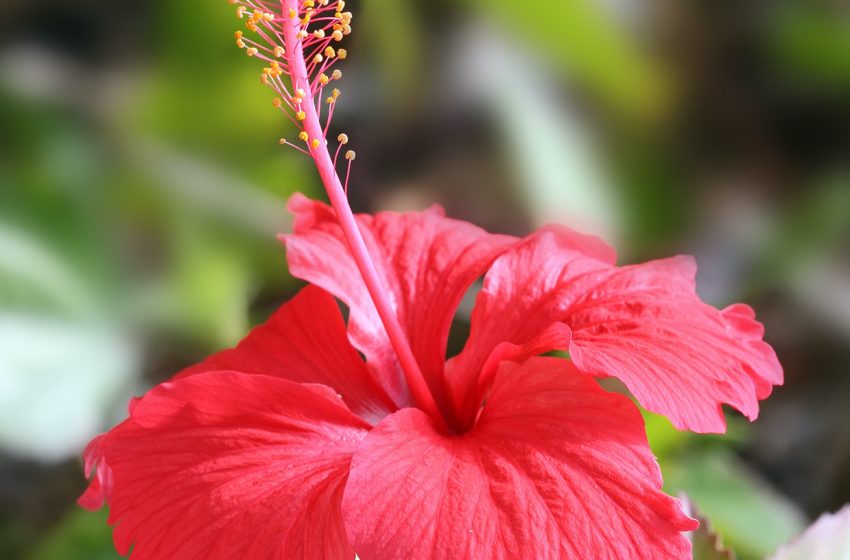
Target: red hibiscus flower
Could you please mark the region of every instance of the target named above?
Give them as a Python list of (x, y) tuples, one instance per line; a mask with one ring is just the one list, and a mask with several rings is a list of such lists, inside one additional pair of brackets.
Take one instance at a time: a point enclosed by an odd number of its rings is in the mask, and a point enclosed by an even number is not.
[[(247, 21), (272, 47), (247, 47), (259, 58), (285, 57), (284, 66), (272, 64), (263, 73), (301, 124), (305, 150), (316, 162), (334, 207), (295, 195), (289, 205), (295, 215), (294, 232), (284, 238), (290, 271), (311, 284), (238, 345), (184, 371), (131, 404), (128, 419), (94, 440), (86, 451), (86, 470), (96, 474), (79, 503), (92, 510), (108, 502), (117, 549), (138, 559), (256, 559), (351, 560), (356, 552), (363, 560), (567, 558), (633, 559), (690, 558), (690, 543), (681, 533), (697, 527), (674, 499), (661, 492), (661, 478), (637, 407), (627, 397), (602, 390), (594, 378), (619, 377), (642, 406), (669, 417), (678, 427), (703, 432), (724, 431), (723, 403), (755, 419), (759, 404), (782, 379), (781, 369), (749, 307), (738, 305), (719, 311), (701, 302), (694, 292), (694, 263), (685, 257), (617, 268), (613, 251), (600, 240), (553, 226), (523, 239), (492, 235), (468, 223), (447, 219), (438, 208), (419, 213), (351, 215), (327, 148), (315, 103), (327, 78), (328, 42), (348, 33), (351, 19), (340, 2), (292, 0), (279, 3), (243, 2), (259, 9)], [(483, 276), (468, 340), (461, 354), (446, 360), (447, 337), (459, 302), (476, 279)], [(569, 359), (539, 356), (553, 350), (569, 351)], [(312, 18), (328, 33), (304, 32)], [(336, 297), (350, 309), (344, 321)], [(284, 87), (279, 74), (288, 75), (292, 86)]]

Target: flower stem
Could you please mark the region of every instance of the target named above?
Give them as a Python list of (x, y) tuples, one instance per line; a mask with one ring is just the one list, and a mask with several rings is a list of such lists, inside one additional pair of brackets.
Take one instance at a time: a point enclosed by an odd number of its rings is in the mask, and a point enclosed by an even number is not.
[[(308, 145), (324, 186), (353, 256), (399, 361), (412, 396), (417, 406), (433, 418), (440, 429), (447, 430), (447, 426), (415, 358), (411, 348), (366, 246), (327, 148), (327, 142), (314, 102), (304, 102), (302, 108), (306, 116), (303, 122), (305, 130), (309, 136)], [(286, 54), (294, 90), (303, 89), (308, 100), (313, 100), (316, 93), (312, 90), (305, 61), (302, 42), (298, 37), (300, 22), (297, 17), (284, 19), (284, 35)], [(284, 14), (292, 7), (297, 10), (297, 0), (283, 0)], [(321, 141), (317, 147), (310, 145), (315, 138)]]

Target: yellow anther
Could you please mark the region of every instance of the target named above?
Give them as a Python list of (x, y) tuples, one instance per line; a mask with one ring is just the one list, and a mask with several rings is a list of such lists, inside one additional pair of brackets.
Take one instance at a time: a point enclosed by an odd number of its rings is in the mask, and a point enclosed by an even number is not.
[(284, 138), (280, 138), (279, 140), (279, 144), (282, 145), (283, 145), (287, 144), (287, 140)]
[(341, 91), (340, 90), (335, 88), (335, 89), (332, 90), (332, 96), (335, 100), (336, 99), (341, 95)]
[(336, 52), (334, 48), (330, 46), (328, 46), (324, 51), (324, 55), (328, 58), (333, 58), (336, 56)]
[(249, 57), (253, 57), (257, 55), (258, 53), (258, 49), (253, 47), (246, 49), (246, 52)]
[(313, 62), (316, 64), (320, 64), (324, 59), (325, 58), (321, 55), (323, 54), (316, 54), (313, 59)]
[(304, 89), (300, 88), (298, 88), (295, 93), (295, 95), (299, 100), (299, 101), (304, 99), (305, 97), (306, 99), (306, 93)]
[(325, 38), (325, 31), (320, 29), (313, 32), (313, 36), (317, 39), (321, 39)]
[(313, 149), (317, 149), (321, 144), (320, 140), (318, 139), (313, 139), (311, 143), (311, 145)]
[(340, 144), (344, 145), (348, 143), (349, 142), (349, 138), (347, 134), (343, 133), (339, 134), (339, 135), (337, 139)]
[(299, 135), (299, 139), (303, 141), (303, 142), (307, 142), (309, 140), (309, 136), (307, 132), (306, 131), (302, 131)]
[(262, 74), (260, 78), (261, 82), (265, 85), (269, 85), (269, 77), (266, 73)]
[(237, 7), (237, 16), (241, 19), (243, 18), (246, 11), (247, 11), (245, 6), (241, 6)]
[(238, 39), (236, 42), (237, 47), (241, 49), (244, 49), (246, 46), (245, 42), (241, 39)]
[(339, 59), (344, 60), (347, 58), (347, 50), (345, 49), (340, 49), (337, 51), (337, 55)]
[(304, 121), (306, 118), (306, 113), (303, 111), (298, 111), (296, 114), (296, 116), (297, 120), (302, 121)]
[(285, 56), (285, 51), (284, 47), (280, 46), (276, 46), (274, 50), (274, 56), (277, 58), (281, 58)]
[(297, 13), (295, 9), (290, 9), (288, 14), (290, 19), (293, 19), (297, 17)]
[(342, 41), (342, 40), (344, 36), (341, 30), (342, 29), (335, 29), (332, 35), (332, 38), (337, 41)]
[(342, 74), (341, 70), (337, 69), (333, 71), (331, 76), (333, 80), (338, 80), (342, 78)]
[(308, 37), (308, 33), (307, 31), (302, 29), (302, 30), (299, 31), (296, 36), (298, 39), (303, 40), (307, 38)]
[(280, 108), (282, 105), (282, 100), (278, 97), (274, 98), (274, 99), (272, 103), (275, 108)]
[(234, 34), (235, 39), (238, 40), (242, 39), (243, 37), (243, 33), (241, 30), (237, 30)]
[(345, 154), (345, 158), (349, 161), (354, 161), (356, 158), (356, 152), (352, 150), (348, 150)]
[(323, 86), (329, 85), (328, 84), (330, 80), (328, 76), (326, 74), (322, 73), (319, 77), (319, 83)]

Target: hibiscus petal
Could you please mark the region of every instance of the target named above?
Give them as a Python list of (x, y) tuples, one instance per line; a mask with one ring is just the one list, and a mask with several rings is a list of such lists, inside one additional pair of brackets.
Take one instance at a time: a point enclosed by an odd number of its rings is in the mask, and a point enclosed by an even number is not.
[(533, 358), (524, 364), (503, 363), (483, 412), (474, 429), (460, 436), (443, 436), (421, 411), (407, 409), (388, 417), (366, 437), (354, 457), (343, 501), (345, 526), (358, 554), (371, 560), (484, 558), (497, 560), (522, 558), (671, 559), (690, 559), (690, 545), (680, 531), (692, 530), (698, 524), (683, 513), (679, 502), (661, 492), (660, 472), (647, 444), (642, 418), (634, 405), (624, 396), (603, 392), (594, 380), (575, 371), (568, 361), (551, 358)]
[(308, 286), (282, 307), (264, 324), (257, 327), (235, 348), (217, 353), (200, 363), (181, 372), (178, 377), (213, 371), (231, 370), (246, 373), (275, 376), (301, 383), (314, 383), (330, 386), (340, 394), (351, 410), (373, 424), (396, 409), (392, 401), (374, 378), (364, 362), (348, 341), (344, 321), (334, 298), (323, 290), (314, 286)]
[(342, 528), (340, 503), (353, 451), (370, 427), (350, 412), (332, 390), (318, 385), (302, 385), (274, 377), (226, 372), (193, 375), (155, 387), (135, 405), (131, 418), (112, 430), (100, 442), (100, 450), (112, 473), (110, 524), (116, 524), (114, 537), (118, 551), (139, 560), (265, 558), (349, 560), (355, 556)]
[(106, 434), (101, 434), (92, 439), (84, 451), (84, 471), (86, 475), (92, 477), (88, 487), (77, 501), (78, 505), (90, 511), (97, 511), (106, 503), (111, 493), (112, 483), (112, 475), (111, 470), (103, 460), (101, 444)]
[[(758, 400), (769, 396), (773, 385), (782, 383), (782, 370), (771, 347), (761, 340), (763, 330), (748, 307), (739, 305), (720, 311), (702, 302), (695, 293), (695, 265), (690, 258), (681, 257), (619, 268), (563, 245), (558, 236), (549, 232), (534, 236), (497, 260), (487, 275), (473, 313), (471, 335), (463, 352), (446, 367), (455, 398), (469, 410), (482, 395), (469, 393), (479, 372), (492, 377), (493, 361), (487, 361), (494, 352), (502, 359), (510, 359), (510, 345), (538, 350), (567, 349), (578, 369), (596, 376), (615, 376), (624, 382), (644, 407), (669, 417), (676, 426), (700, 432), (721, 432), (726, 429), (721, 404), (730, 404), (753, 420), (758, 415)], [(546, 347), (540, 333), (551, 333), (553, 323), (565, 323), (573, 333), (568, 347), (563, 336), (556, 338), (557, 346)]]
[[(413, 352), (436, 398), (440, 401), (445, 392), (442, 386), (442, 375), (449, 329), (458, 304), (471, 283), (482, 274), (500, 252), (516, 240), (510, 237), (490, 234), (472, 224), (445, 218), (442, 209), (435, 207), (425, 212), (385, 213), (358, 216), (357, 221), (367, 246), (408, 338)], [(331, 208), (296, 194), (290, 199), (289, 208), (295, 215), (294, 234), (285, 237), (289, 267), (292, 274), (326, 289), (344, 301), (351, 309), (349, 328), (353, 344), (366, 355), (368, 363), (382, 373), (382, 382), (400, 408), (411, 403), (398, 366), (396, 357)]]
[(541, 233), (551, 233), (558, 242), (559, 248), (574, 250), (594, 259), (599, 260), (611, 265), (616, 264), (617, 257), (615, 249), (609, 245), (599, 237), (591, 235), (583, 234), (563, 225), (557, 224), (549, 224), (538, 230)]

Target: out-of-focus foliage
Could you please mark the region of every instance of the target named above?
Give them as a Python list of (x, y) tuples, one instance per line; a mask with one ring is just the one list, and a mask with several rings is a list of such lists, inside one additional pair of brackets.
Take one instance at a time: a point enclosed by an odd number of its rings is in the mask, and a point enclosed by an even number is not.
[[(516, 45), (496, 33), (477, 30), (461, 44), (465, 56), (457, 81), (467, 97), (487, 109), (511, 161), (514, 173), (523, 186), (523, 202), (535, 226), (552, 221), (565, 221), (578, 230), (600, 236), (613, 244), (617, 239), (622, 216), (614, 197), (609, 179), (605, 175), (589, 141), (586, 125), (574, 109), (562, 103), (550, 75), (543, 64), (530, 64), (531, 54), (518, 49)], [(505, 76), (511, 76), (512, 87), (504, 88)]]
[(660, 69), (635, 44), (635, 40), (624, 31), (625, 24), (616, 17), (617, 3), (611, 3), (607, 11), (604, 3), (587, 0), (566, 0), (555, 2), (547, 0), (526, 0), (520, 10), (515, 2), (508, 0), (475, 0), (475, 5), (483, 13), (499, 22), (502, 29), (510, 29), (524, 42), (535, 49), (540, 57), (553, 66), (558, 67), (619, 109), (636, 116), (660, 113), (666, 100), (665, 82)]
[(848, 29), (847, 14), (836, 14), (834, 9), (824, 2), (811, 2), (798, 1), (788, 2), (776, 13), (771, 26), (772, 45), (777, 59), (782, 61), (785, 72), (792, 74), (801, 81), (846, 92), (850, 89), (850, 36)]
[(795, 506), (769, 486), (726, 450), (721, 448), (710, 448), (691, 452), (679, 460), (667, 461), (664, 466), (666, 488), (675, 493), (684, 492), (694, 503), (733, 550), (743, 559), (756, 559), (763, 558), (789, 539), (801, 531), (805, 524), (804, 518)]
[[(699, 512), (690, 511), (690, 515), (698, 520), (700, 524), (699, 528), (690, 534), (692, 545), (692, 554), (693, 560), (735, 560), (736, 556), (734, 552), (724, 544), (722, 537), (715, 531), (710, 520), (700, 515)], [(686, 506), (690, 506), (687, 496), (683, 495), (679, 497)]]
[(120, 558), (112, 544), (111, 529), (107, 523), (107, 514), (106, 510), (94, 514), (80, 510), (73, 510), (54, 528), (50, 535), (23, 560), (112, 560)]
[(665, 479), (665, 490), (674, 495), (685, 495), (699, 515), (711, 524), (711, 531), (743, 560), (764, 558), (781, 544), (800, 532), (805, 525), (805, 518), (796, 506), (781, 495), (729, 451), (729, 445), (742, 445), (748, 437), (746, 424), (736, 421), (730, 423), (727, 436), (695, 436), (678, 431), (664, 418), (647, 412), (645, 416), (651, 447), (659, 460)]

